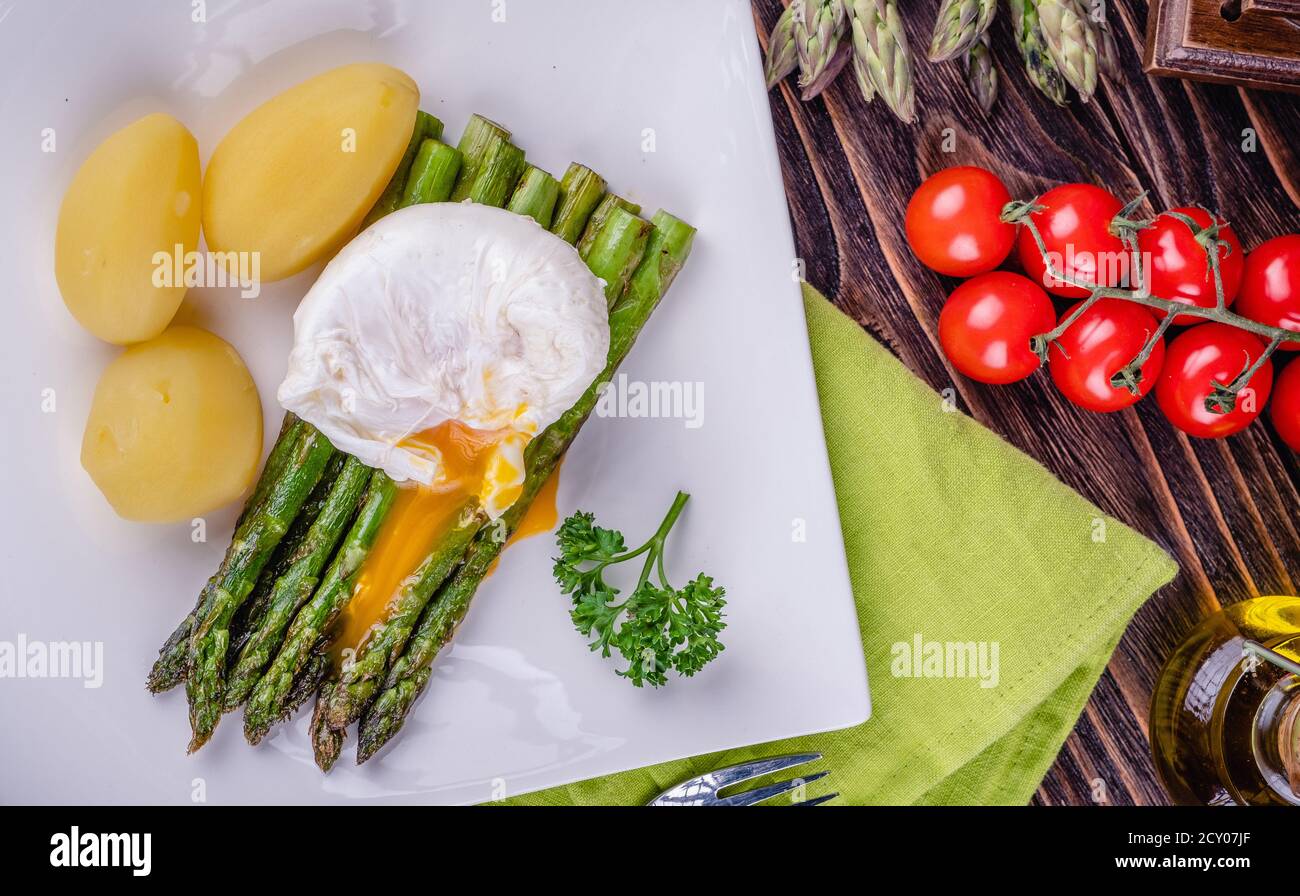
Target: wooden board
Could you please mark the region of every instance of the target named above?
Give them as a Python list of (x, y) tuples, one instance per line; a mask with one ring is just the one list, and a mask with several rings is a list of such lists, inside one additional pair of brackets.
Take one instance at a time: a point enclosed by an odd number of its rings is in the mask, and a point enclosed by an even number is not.
[(1241, 0), (1241, 13), (1248, 16), (1263, 15), (1273, 15), (1282, 16), (1300, 22), (1300, 0)]
[(1300, 91), (1300, 13), (1294, 0), (1155, 0), (1150, 9), (1143, 64), (1147, 73), (1243, 85), (1251, 88)]
[[(1151, 399), (1112, 416), (1084, 412), (1063, 401), (1045, 373), (1010, 387), (986, 387), (955, 374), (937, 347), (936, 317), (953, 282), (922, 267), (908, 250), (902, 230), (905, 203), (923, 177), (944, 166), (979, 163), (1001, 172), (1013, 193), (1027, 198), (1058, 182), (1082, 180), (1102, 184), (1125, 197), (1150, 189), (1152, 203), (1164, 207), (1198, 202), (1224, 211), (1248, 248), (1278, 233), (1300, 232), (1300, 97), (1248, 92), (1212, 84), (1145, 76), (1140, 65), (1147, 5), (1139, 0), (1123, 0), (1109, 11), (1122, 56), (1124, 81), (1103, 87), (1095, 102), (1058, 109), (1028, 84), (1010, 34), (1005, 5), (993, 25), (992, 43), (1003, 89), (991, 117), (983, 116), (968, 93), (958, 64), (916, 64), (918, 123), (904, 126), (879, 101), (867, 106), (848, 75), (810, 104), (797, 100), (793, 78), (769, 95), (799, 252), (810, 280), (935, 389), (953, 388), (962, 409), (1035, 458), (1098, 506), (1160, 543), (1180, 563), (1180, 576), (1148, 602), (1132, 622), (1096, 692), (1035, 799), (1040, 804), (1157, 804), (1167, 801), (1148, 755), (1147, 716), (1153, 683), (1165, 658), (1198, 620), (1225, 604), (1268, 593), (1295, 594), (1300, 578), (1300, 462), (1264, 420), (1224, 442), (1191, 440), (1168, 425)], [(927, 46), (939, 0), (913, 0), (902, 12), (913, 49)], [(753, 0), (764, 41), (780, 12), (780, 0)], [(947, 128), (955, 135), (955, 153), (942, 151)]]

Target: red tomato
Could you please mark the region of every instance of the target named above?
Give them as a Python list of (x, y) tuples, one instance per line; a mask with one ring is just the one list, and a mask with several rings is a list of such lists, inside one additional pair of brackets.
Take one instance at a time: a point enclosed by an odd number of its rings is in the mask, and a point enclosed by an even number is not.
[(1250, 333), (1225, 324), (1212, 322), (1185, 331), (1169, 343), (1164, 368), (1155, 390), (1157, 400), (1163, 412), (1173, 425), (1191, 435), (1206, 438), (1218, 438), (1236, 433), (1250, 424), (1264, 408), (1271, 390), (1273, 374), (1271, 361), (1265, 363), (1238, 395), (1234, 410), (1226, 414), (1216, 414), (1206, 408), (1205, 401), (1212, 391), (1212, 380), (1227, 386), (1262, 354), (1266, 346), (1262, 340)]
[(1277, 431), (1287, 445), (1295, 451), (1300, 452), (1300, 359), (1289, 364), (1276, 379), (1270, 406), (1272, 419)]
[[(1031, 216), (1043, 239), (1057, 273), (1082, 281), (1104, 286), (1118, 286), (1127, 275), (1129, 255), (1120, 239), (1109, 231), (1109, 223), (1122, 209), (1122, 203), (1106, 190), (1087, 184), (1068, 184), (1046, 191), (1036, 202), (1044, 208)], [(1056, 295), (1072, 298), (1086, 298), (1091, 291), (1060, 282), (1049, 276), (1041, 253), (1028, 228), (1021, 226), (1018, 249), (1022, 266), (1032, 280)]]
[[(1300, 235), (1291, 234), (1274, 238), (1263, 243), (1247, 256), (1240, 295), (1236, 308), (1238, 313), (1255, 321), (1300, 332)], [(1280, 349), (1290, 351), (1300, 350), (1300, 342), (1289, 341), (1281, 344)]]
[(1005, 384), (1026, 378), (1040, 366), (1040, 360), (1030, 347), (1031, 337), (1051, 330), (1055, 325), (1055, 313), (1050, 300), (1042, 289), (1022, 275), (1006, 272), (991, 272), (974, 278), (962, 284), (950, 295), (939, 317), (939, 338), (946, 355), (962, 374), (986, 383)]
[(1010, 199), (1007, 189), (993, 173), (982, 168), (962, 166), (941, 170), (925, 180), (913, 195), (906, 210), (905, 225), (907, 240), (917, 258), (928, 267), (942, 274), (958, 277), (969, 277), (993, 270), (1007, 257), (1015, 239), (1015, 226), (1001, 221), (999, 215)]
[[(1158, 341), (1148, 360), (1141, 366), (1140, 394), (1134, 395), (1125, 388), (1114, 388), (1110, 378), (1136, 358), (1159, 325), (1148, 309), (1131, 302), (1108, 298), (1095, 303), (1076, 320), (1050, 348), (1050, 374), (1061, 392), (1073, 403), (1086, 409), (1099, 412), (1115, 411), (1133, 405), (1154, 388), (1164, 362), (1165, 352), (1164, 339)], [(1076, 305), (1066, 315), (1074, 312)]]
[[(1138, 239), (1148, 291), (1154, 296), (1200, 307), (1213, 308), (1218, 304), (1207, 251), (1195, 239), (1195, 234), (1184, 222), (1166, 213), (1158, 216), (1150, 227), (1139, 232)], [(1236, 298), (1241, 284), (1244, 261), (1244, 252), (1235, 232), (1225, 225), (1219, 232), (1219, 238), (1229, 245), (1219, 247), (1219, 267), (1226, 305), (1231, 305)], [(1226, 224), (1223, 218), (1214, 218), (1204, 209), (1192, 207), (1172, 209), (1194, 220), (1200, 229), (1210, 227), (1213, 223)], [(1179, 317), (1174, 323), (1188, 325), (1204, 322), (1203, 318)], [(1159, 319), (1163, 319), (1164, 311), (1157, 309), (1148, 309)]]

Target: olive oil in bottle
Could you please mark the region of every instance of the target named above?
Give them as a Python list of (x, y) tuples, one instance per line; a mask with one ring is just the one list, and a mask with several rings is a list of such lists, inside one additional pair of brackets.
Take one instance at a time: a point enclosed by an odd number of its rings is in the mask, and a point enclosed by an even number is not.
[(1300, 805), (1300, 597), (1262, 597), (1231, 605), (1202, 622), (1174, 652), (1160, 675), (1153, 697), (1150, 730), (1154, 761), (1163, 784), (1175, 803), (1199, 805)]

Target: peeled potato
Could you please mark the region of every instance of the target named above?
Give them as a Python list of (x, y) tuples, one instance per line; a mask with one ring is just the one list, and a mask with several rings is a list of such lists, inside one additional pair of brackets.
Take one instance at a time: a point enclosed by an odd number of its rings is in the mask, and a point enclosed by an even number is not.
[(355, 230), (380, 195), (401, 160), (414, 128), (419, 98), (418, 87), (404, 72), (382, 64), (353, 64), (326, 72), (283, 92), (250, 113), (225, 136), (213, 154), (204, 177), (203, 225), (208, 247), (217, 252), (260, 252), (260, 278), (268, 282), (291, 276), (336, 250)]
[(93, 334), (111, 343), (126, 344), (156, 337), (170, 323), (187, 291), (182, 278), (156, 278), (158, 252), (174, 258), (177, 244), (183, 254), (197, 249), (200, 228), (201, 172), (197, 142), (182, 124), (168, 115), (157, 113), (144, 117), (114, 133), (96, 148), (78, 170), (62, 201), (56, 235), (56, 277), (64, 302), (75, 318)]
[(135, 521), (170, 522), (196, 517), (235, 500), (251, 488), (263, 445), (261, 405), (254, 382), (236, 350), (217, 336), (196, 327), (174, 326), (156, 338), (131, 347), (109, 364), (98, 383), (82, 442), (81, 463), (119, 515)]

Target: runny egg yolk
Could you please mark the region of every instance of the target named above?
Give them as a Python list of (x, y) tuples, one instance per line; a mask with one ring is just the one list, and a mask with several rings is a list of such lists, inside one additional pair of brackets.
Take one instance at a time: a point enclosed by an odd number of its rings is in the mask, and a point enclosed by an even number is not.
[(508, 505), (519, 496), (521, 472), (498, 450), (506, 440), (519, 438), (521, 434), (509, 429), (486, 431), (473, 429), (455, 421), (449, 421), (405, 439), (401, 446), (414, 452), (428, 454), (438, 460), (444, 473), (434, 487), (415, 483), (402, 484), (358, 575), (350, 601), (338, 621), (332, 646), (337, 660), (344, 651), (358, 648), (375, 625), (383, 620), (403, 581), (415, 571), (438, 538), (455, 525), (458, 517), (479, 496), (489, 494)]

